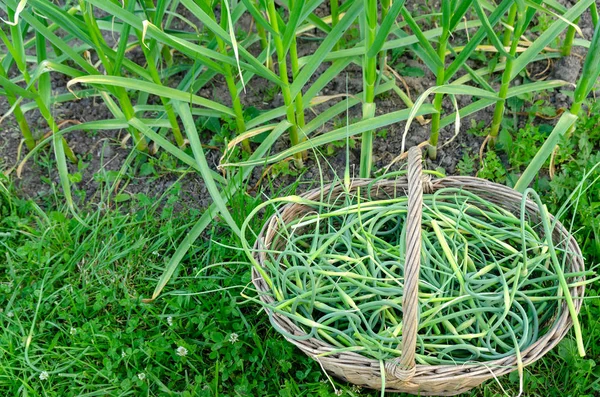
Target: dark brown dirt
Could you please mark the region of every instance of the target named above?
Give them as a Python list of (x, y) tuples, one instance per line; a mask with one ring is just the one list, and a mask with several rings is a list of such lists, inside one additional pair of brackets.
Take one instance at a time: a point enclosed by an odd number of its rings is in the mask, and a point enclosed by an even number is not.
[[(181, 185), (179, 206), (202, 209), (212, 202), (200, 176), (193, 172), (172, 172), (158, 168), (155, 174), (142, 177), (136, 172), (143, 163), (148, 161), (148, 155), (140, 154), (127, 164), (127, 159), (131, 152), (130, 141), (121, 143), (128, 132), (121, 130), (93, 132), (77, 131), (67, 136), (69, 144), (80, 160), (79, 164), (69, 164), (71, 173), (81, 172), (81, 181), (75, 185), (80, 202), (99, 202), (105, 196), (108, 185), (102, 181), (109, 172), (123, 170), (126, 176), (123, 183), (119, 185), (119, 192), (134, 195), (140, 193), (156, 198), (161, 197), (176, 181)], [(317, 158), (323, 167), (325, 180), (331, 180), (334, 174), (341, 177), (346, 164), (346, 151), (342, 148), (329, 156), (312, 156), (305, 162), (305, 167), (291, 175), (264, 173), (264, 169), (257, 167), (248, 186), (260, 185), (268, 195), (292, 183), (300, 176), (300, 191), (320, 181)], [(450, 144), (444, 144), (454, 136), (454, 125), (443, 129), (440, 136), (440, 146), (437, 161), (427, 161), (430, 168), (443, 168), (448, 175), (455, 173), (456, 165), (464, 153), (476, 154), (484, 138), (466, 132), (473, 119), (489, 126), (493, 108), (487, 108), (473, 116), (461, 119), (461, 132)], [(52, 164), (52, 154), (49, 147), (41, 149), (25, 166), (20, 179), (16, 179), (16, 184), (23, 195), (43, 202), (45, 197), (59, 189), (57, 172)], [(67, 126), (73, 123), (114, 118), (99, 98), (85, 98), (57, 106), (53, 110), (57, 121)], [(27, 151), (21, 141), (21, 135), (13, 115), (3, 122), (0, 132), (0, 169), (8, 172), (17, 165)], [(374, 160), (376, 169), (386, 166), (400, 153), (404, 122), (389, 127), (385, 137), (376, 137), (374, 145)], [(246, 92), (241, 94), (243, 106), (253, 106), (262, 111), (283, 105), (281, 95), (271, 96), (272, 84), (255, 77), (247, 86)], [(551, 63), (549, 67), (545, 62), (531, 66), (530, 73), (540, 73), (551, 78), (563, 79), (572, 82), (576, 81), (581, 65), (582, 50), (577, 49), (575, 55)], [(358, 66), (350, 66), (321, 91), (322, 96), (348, 92), (352, 94), (362, 91), (362, 77)], [(420, 61), (403, 54), (400, 61), (409, 66), (426, 70), (424, 77), (409, 77), (405, 78), (413, 99), (435, 83), (435, 78)], [(231, 104), (223, 79), (216, 79), (200, 91), (201, 95), (226, 104)], [(393, 93), (377, 97), (377, 115), (407, 108), (398, 96)], [(422, 126), (415, 120), (406, 139), (406, 148), (424, 141), (429, 137), (429, 125)], [(38, 137), (48, 133), (47, 124), (36, 110), (26, 114), (29, 125)], [(301, 55), (313, 53), (320, 43), (312, 38), (299, 39), (299, 51)], [(550, 94), (550, 100), (557, 108), (568, 106), (570, 99), (558, 90)], [(358, 174), (360, 141), (350, 151), (351, 174)], [(67, 79), (53, 72), (52, 85), (56, 93), (66, 92)], [(216, 169), (222, 152), (213, 148), (207, 148), (206, 153), (210, 164)], [(579, 23), (588, 40), (592, 33), (590, 16), (586, 14)], [(348, 120), (356, 119), (361, 117), (360, 105), (349, 109)], [(143, 56), (139, 50), (130, 54), (135, 63), (144, 65)], [(0, 96), (0, 115), (10, 109), (6, 98)], [(284, 136), (275, 146), (274, 151), (285, 149), (289, 144)], [(460, 108), (470, 103), (470, 97), (457, 98)], [(443, 105), (447, 114), (455, 110), (448, 99)], [(312, 81), (329, 66), (325, 63), (319, 69)], [(315, 112), (323, 111), (328, 104), (316, 106)], [(322, 131), (330, 130), (334, 125), (324, 125)], [(307, 110), (307, 120), (315, 116)], [(180, 29), (190, 28), (181, 23)], [(176, 78), (169, 85), (176, 86)]]

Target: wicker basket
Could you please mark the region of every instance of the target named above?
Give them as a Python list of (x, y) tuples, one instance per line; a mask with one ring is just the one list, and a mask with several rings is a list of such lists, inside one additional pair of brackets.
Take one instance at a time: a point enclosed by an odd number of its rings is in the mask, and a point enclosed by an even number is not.
[[(421, 395), (449, 396), (464, 392), (489, 379), (499, 377), (517, 369), (517, 359), (515, 355), (488, 362), (457, 365), (415, 365), (415, 355), (418, 327), (418, 310), (417, 289), (420, 263), (422, 196), (424, 189), (428, 194), (447, 187), (463, 188), (516, 213), (520, 210), (522, 194), (507, 187), (478, 178), (468, 177), (449, 177), (432, 180), (422, 177), (421, 150), (412, 147), (409, 151), (408, 176), (394, 180), (375, 181), (368, 179), (353, 179), (350, 191), (355, 191), (360, 187), (370, 190), (371, 198), (408, 195), (407, 238), (407, 249), (404, 280), (405, 293), (402, 298), (403, 314), (402, 352), (400, 357), (385, 363), (386, 390), (392, 392), (403, 392)], [(297, 340), (287, 339), (317, 361), (328, 373), (354, 384), (373, 389), (381, 389), (382, 381), (379, 361), (351, 352), (323, 354), (337, 349), (318, 339)], [(554, 326), (545, 334), (521, 353), (523, 365), (528, 365), (539, 359), (556, 345), (567, 333), (573, 322), (564, 299), (555, 316)], [(289, 222), (307, 213), (311, 208), (293, 203), (286, 205), (266, 223), (256, 242), (254, 254), (257, 261), (262, 265), (266, 258), (262, 250), (269, 247), (282, 221)], [(584, 265), (580, 249), (575, 240), (558, 221), (552, 235), (553, 241), (567, 246), (570, 253), (566, 267), (572, 272), (584, 271)], [(272, 320), (284, 330), (295, 336), (306, 336), (305, 332), (288, 318), (272, 312)], [(268, 285), (253, 268), (253, 282), (259, 291), (261, 301), (270, 304), (274, 301)], [(585, 287), (582, 285), (569, 289), (578, 314), (581, 307)], [(536, 204), (528, 200), (525, 207), (530, 216), (535, 218), (539, 212)], [(319, 200), (322, 189), (308, 191), (302, 197)], [(325, 186), (334, 193), (342, 193), (342, 186)]]

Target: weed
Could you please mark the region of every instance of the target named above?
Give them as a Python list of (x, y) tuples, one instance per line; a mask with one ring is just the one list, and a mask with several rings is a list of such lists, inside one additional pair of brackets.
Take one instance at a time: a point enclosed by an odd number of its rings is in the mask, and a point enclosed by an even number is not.
[(494, 151), (488, 151), (486, 154), (481, 167), (477, 173), (478, 177), (486, 179), (499, 183), (504, 183), (506, 180), (506, 171), (503, 165), (501, 160)]
[(459, 175), (464, 176), (472, 176), (475, 172), (475, 161), (476, 161), (475, 157), (465, 152), (462, 157), (457, 164), (456, 171)]
[(481, 120), (478, 121), (474, 118), (470, 120), (470, 127), (467, 129), (467, 133), (472, 134), (476, 136), (484, 136), (488, 134), (488, 130), (486, 129), (486, 125), (485, 121)]
[(274, 164), (271, 168), (271, 174), (273, 178), (280, 176), (294, 176), (294, 177), (299, 175), (299, 171), (292, 165), (291, 165), (289, 161), (284, 161)]
[(347, 140), (341, 140), (333, 142), (327, 145), (325, 154), (329, 156), (332, 156), (336, 154), (341, 149), (345, 149), (346, 147), (350, 149), (355, 149), (357, 145), (357, 141), (355, 139), (351, 138)]
[(509, 157), (509, 161), (510, 165), (518, 170), (522, 167), (528, 165), (537, 152), (539, 148), (544, 142), (552, 130), (553, 128), (551, 125), (545, 124), (536, 125), (532, 124), (528, 124), (524, 127), (519, 129), (516, 133), (510, 144)]

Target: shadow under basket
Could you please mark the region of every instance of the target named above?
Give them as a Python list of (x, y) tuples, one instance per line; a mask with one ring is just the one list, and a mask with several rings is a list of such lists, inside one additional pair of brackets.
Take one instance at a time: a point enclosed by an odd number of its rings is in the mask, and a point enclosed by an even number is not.
[[(404, 278), (402, 346), (401, 356), (385, 363), (385, 390), (391, 392), (402, 392), (421, 395), (448, 396), (463, 393), (489, 379), (500, 377), (518, 369), (518, 360), (515, 354), (498, 360), (451, 365), (427, 365), (415, 364), (415, 353), (418, 329), (418, 282), (420, 262), (420, 250), (407, 248)], [(427, 179), (422, 176), (421, 153), (418, 148), (410, 148), (408, 164), (408, 175), (394, 180), (355, 179), (351, 181), (350, 192), (355, 194), (360, 187), (362, 195), (367, 189), (371, 198), (383, 198), (408, 196), (407, 236), (407, 247), (421, 247), (422, 192), (431, 193), (443, 188), (458, 188), (475, 194), (516, 214), (520, 212), (523, 195), (513, 189), (478, 178), (470, 177), (448, 177), (437, 179)], [(353, 352), (334, 352), (337, 348), (315, 338), (300, 340), (285, 338), (318, 362), (330, 375), (357, 385), (373, 389), (382, 389), (381, 362)], [(551, 320), (553, 324), (549, 330), (521, 352), (521, 361), (524, 366), (534, 363), (559, 343), (573, 324), (567, 304), (563, 298)], [(262, 267), (267, 257), (262, 250), (269, 248), (281, 224), (300, 218), (313, 209), (301, 204), (291, 203), (284, 206), (267, 221), (256, 242), (253, 256)], [(584, 264), (579, 245), (560, 222), (556, 222), (552, 237), (555, 244), (560, 244), (568, 250), (565, 272), (584, 272)], [(307, 335), (305, 331), (286, 316), (270, 312), (273, 322), (290, 334), (301, 337)], [(260, 298), (265, 304), (273, 304), (275, 300), (268, 285), (256, 269), (252, 269), (253, 282), (259, 292)], [(320, 200), (323, 191), (339, 194), (345, 192), (342, 185), (329, 185), (307, 192), (302, 197), (311, 200)], [(577, 313), (579, 313), (584, 295), (584, 282), (569, 289)], [(539, 208), (532, 200), (526, 200), (525, 210), (532, 219), (539, 218)]]

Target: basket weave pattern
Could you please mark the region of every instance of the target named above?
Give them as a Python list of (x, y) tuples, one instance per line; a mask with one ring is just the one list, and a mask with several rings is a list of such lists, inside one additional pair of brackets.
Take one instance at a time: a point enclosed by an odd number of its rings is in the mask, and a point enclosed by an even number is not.
[[(422, 192), (431, 193), (443, 188), (462, 188), (517, 214), (520, 210), (522, 195), (510, 188), (475, 177), (448, 177), (431, 180), (423, 178), (421, 168), (421, 157), (419, 148), (410, 148), (408, 176), (392, 180), (353, 179), (349, 190), (354, 193), (361, 187), (361, 195), (367, 188), (371, 197), (408, 196), (407, 247), (405, 270), (405, 293), (403, 297), (403, 327), (401, 356), (385, 363), (385, 383), (387, 391), (440, 396), (456, 395), (477, 386), (486, 380), (504, 375), (517, 369), (517, 359), (515, 355), (492, 361), (455, 365), (427, 365), (415, 364), (415, 352), (418, 328), (418, 306), (417, 293), (421, 242), (420, 233)], [(318, 361), (323, 368), (336, 377), (357, 385), (380, 390), (382, 383), (380, 362), (353, 352), (332, 353), (318, 357), (337, 348), (315, 338), (300, 340), (286, 338), (305, 353)], [(555, 346), (567, 333), (572, 324), (567, 305), (563, 300), (552, 320), (554, 324), (547, 332), (521, 353), (522, 363), (527, 366), (539, 359)], [(281, 225), (298, 218), (312, 210), (306, 206), (292, 203), (286, 205), (266, 223), (256, 242), (254, 256), (261, 265), (265, 264), (266, 256), (264, 250), (269, 248)], [(561, 223), (557, 222), (552, 237), (555, 244), (565, 246), (569, 253), (565, 272), (580, 272), (584, 270), (583, 258), (578, 244)], [(272, 320), (285, 331), (296, 336), (306, 336), (305, 331), (285, 316), (271, 312)], [(268, 285), (254, 268), (251, 275), (262, 301), (269, 304), (275, 303)], [(323, 190), (337, 195), (344, 191), (342, 186), (327, 185), (322, 188), (309, 191), (301, 196), (311, 200), (319, 200)], [(569, 289), (578, 314), (581, 307), (585, 287), (582, 285)], [(534, 220), (540, 211), (535, 203), (528, 200), (525, 209)]]

